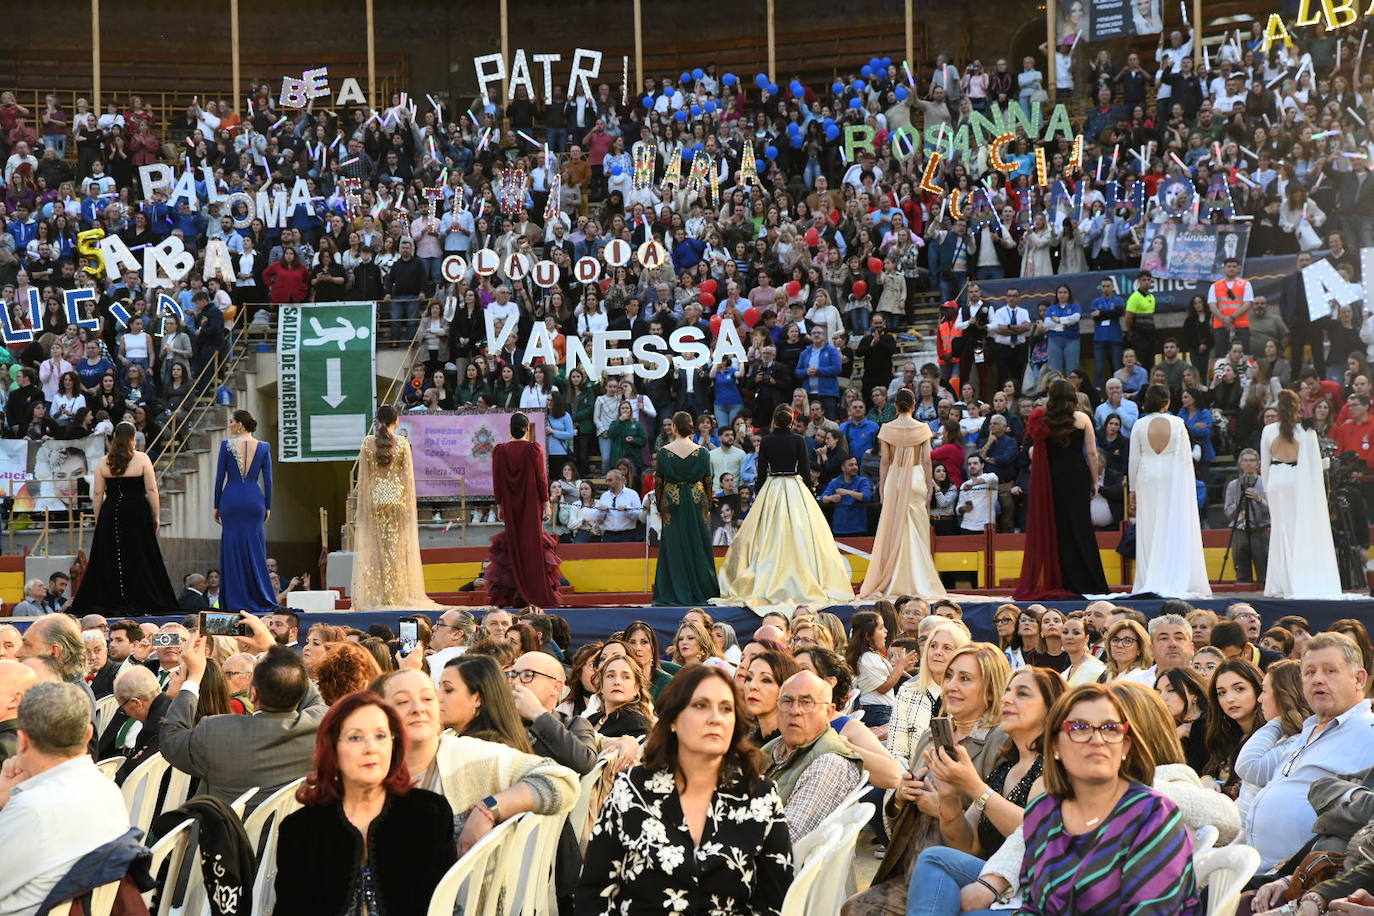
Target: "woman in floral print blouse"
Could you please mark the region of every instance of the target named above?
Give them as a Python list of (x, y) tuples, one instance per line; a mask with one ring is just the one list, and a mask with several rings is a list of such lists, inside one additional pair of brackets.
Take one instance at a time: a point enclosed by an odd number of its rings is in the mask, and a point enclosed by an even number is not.
[(692, 665), (677, 674), (658, 702), (659, 717), (647, 742), (642, 765), (619, 776), (590, 836), (576, 896), (577, 913), (629, 916), (644, 914), (697, 914), (701, 916), (778, 916), (792, 876), (791, 844), (781, 802), (772, 783), (761, 777), (763, 757), (750, 741), (742, 701), (732, 678), (714, 666)]

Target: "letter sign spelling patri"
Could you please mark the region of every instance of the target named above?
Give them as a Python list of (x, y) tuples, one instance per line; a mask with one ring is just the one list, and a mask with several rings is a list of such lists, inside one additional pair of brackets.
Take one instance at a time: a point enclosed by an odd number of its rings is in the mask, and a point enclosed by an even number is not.
[(279, 370), (279, 461), (321, 461), (352, 460), (368, 430), (376, 395), (375, 344), (375, 302), (319, 305), (282, 305), (278, 338)]

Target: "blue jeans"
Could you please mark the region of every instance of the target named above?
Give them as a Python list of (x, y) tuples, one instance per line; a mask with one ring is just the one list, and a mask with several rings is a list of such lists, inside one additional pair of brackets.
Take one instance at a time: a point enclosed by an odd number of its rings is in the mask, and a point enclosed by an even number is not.
[(714, 414), (718, 429), (722, 429), (730, 427), (736, 417), (743, 411), (743, 404), (736, 404), (734, 405), (716, 405), (714, 408)]
[(546, 141), (551, 152), (561, 153), (565, 151), (569, 131), (565, 128), (548, 128), (546, 134)]
[(1001, 266), (984, 266), (976, 268), (976, 278), (981, 281), (986, 280), (999, 280), (1005, 278), (1005, 272)]
[(960, 916), (960, 891), (962, 887), (975, 881), (985, 863), (982, 859), (948, 847), (932, 845), (920, 853), (913, 868), (910, 884), (912, 890), (907, 899), (907, 916)]
[(67, 138), (65, 134), (57, 135), (44, 135), (41, 139), (43, 145), (57, 150), (59, 159), (64, 158)]
[(954, 300), (956, 295), (963, 289), (967, 274), (963, 272), (951, 272), (948, 280), (942, 275), (939, 280), (941, 296), (943, 302)]
[(871, 311), (866, 308), (856, 308), (846, 313), (847, 324), (851, 333), (862, 335), (867, 333), (870, 327), (871, 315)]
[(1076, 332), (1068, 337), (1052, 334), (1048, 336), (1049, 354), (1048, 367), (1057, 371), (1066, 378), (1071, 371), (1079, 368), (1080, 354), (1080, 341), (1079, 336)]
[(1094, 378), (1094, 384), (1100, 390), (1107, 375), (1114, 372), (1121, 365), (1123, 349), (1123, 343), (1119, 341), (1102, 341), (1094, 340), (1094, 359), (1095, 363)]
[(398, 298), (392, 300), (390, 304), (390, 316), (392, 320), (392, 325), (389, 336), (392, 343), (410, 341), (416, 333), (420, 311), (420, 301), (416, 298)]
[(605, 476), (607, 471), (611, 469), (611, 460), (612, 442), (609, 436), (600, 436), (597, 441), (599, 446), (601, 463), (600, 468), (601, 476)]
[(803, 179), (807, 188), (812, 188), (815, 184), (815, 178), (822, 173), (822, 168), (818, 159), (809, 159), (803, 170)]

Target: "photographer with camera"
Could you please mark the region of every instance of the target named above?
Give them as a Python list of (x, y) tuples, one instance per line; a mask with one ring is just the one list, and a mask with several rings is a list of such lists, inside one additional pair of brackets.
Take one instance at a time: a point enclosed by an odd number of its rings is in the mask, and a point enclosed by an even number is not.
[(1245, 448), (1237, 458), (1241, 474), (1227, 483), (1224, 500), (1225, 517), (1231, 522), (1231, 535), (1228, 549), (1232, 559), (1237, 581), (1262, 582), (1266, 576), (1270, 530), (1270, 516), (1260, 471), (1259, 454), (1253, 449)]

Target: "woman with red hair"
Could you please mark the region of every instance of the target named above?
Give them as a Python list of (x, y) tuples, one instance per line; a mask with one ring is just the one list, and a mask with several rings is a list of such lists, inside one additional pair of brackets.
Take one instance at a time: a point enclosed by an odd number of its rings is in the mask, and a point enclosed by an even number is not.
[(298, 916), (424, 912), (435, 887), (456, 858), (452, 810), (443, 796), (413, 787), (405, 759), (405, 730), (397, 713), (372, 691), (357, 691), (336, 701), (318, 729), (313, 770), (296, 794), (304, 806), (281, 822), (274, 913)]

